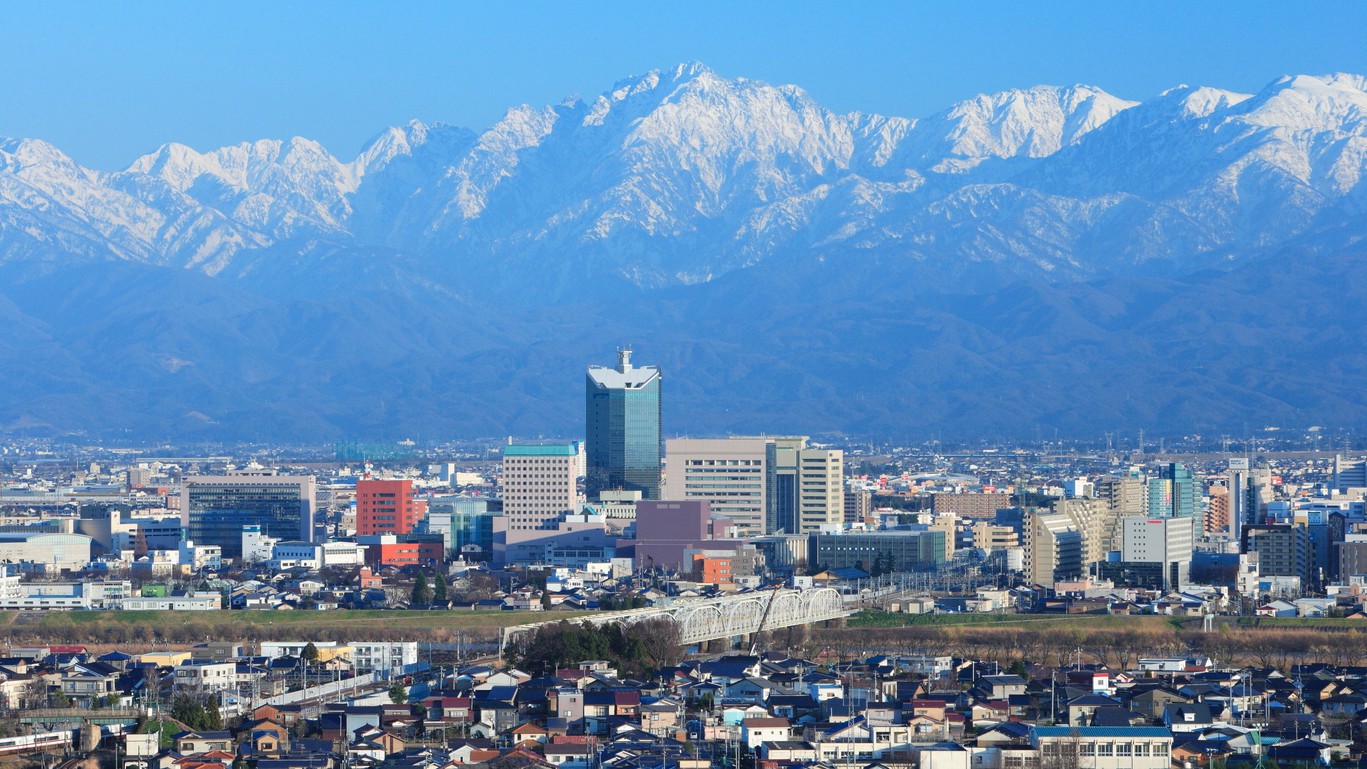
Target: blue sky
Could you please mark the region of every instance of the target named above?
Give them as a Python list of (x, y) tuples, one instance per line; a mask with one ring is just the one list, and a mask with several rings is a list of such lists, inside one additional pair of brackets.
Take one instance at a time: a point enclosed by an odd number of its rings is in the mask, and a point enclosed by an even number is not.
[(980, 92), (1042, 84), (1091, 83), (1125, 98), (1144, 99), (1181, 82), (1252, 91), (1285, 73), (1367, 72), (1367, 3), (1159, 2), (716, 2), (692, 0), (668, 3), (369, 3), (323, 2), (263, 3), (8, 3), (0, 29), (0, 136), (40, 138), (52, 142), (86, 166), (115, 169), (170, 140), (203, 150), (251, 139), (308, 135), (346, 160), (382, 128), (414, 118), (484, 128), (512, 104), (556, 104), (569, 95), (595, 96), (621, 78), (698, 59), (723, 75), (800, 85), (829, 108), (921, 117)]

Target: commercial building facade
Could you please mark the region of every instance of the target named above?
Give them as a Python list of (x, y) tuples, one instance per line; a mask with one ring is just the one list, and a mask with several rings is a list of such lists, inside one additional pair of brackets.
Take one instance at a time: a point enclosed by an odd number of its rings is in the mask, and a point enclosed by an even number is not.
[(878, 559), (890, 559), (890, 571), (913, 571), (930, 568), (944, 561), (944, 531), (905, 531), (893, 530), (875, 532), (819, 533), (810, 535), (809, 558), (815, 569), (823, 570), (852, 567), (867, 571), (874, 569)]
[(668, 468), (663, 496), (669, 500), (707, 500), (713, 513), (730, 518), (738, 536), (811, 533), (825, 526), (843, 524), (846, 515), (843, 482), (843, 451), (807, 446), (806, 436), (736, 437), (725, 439), (671, 439), (665, 443)]
[(1194, 547), (1196, 518), (1163, 518), (1129, 517), (1122, 520), (1122, 538), (1121, 561), (1128, 564), (1154, 564), (1161, 574), (1161, 584), (1156, 587), (1166, 590), (1176, 589), (1190, 583), (1190, 566)]
[(426, 511), (426, 502), (412, 498), (413, 483), (410, 479), (388, 480), (364, 479), (356, 483), (356, 529), (358, 537), (385, 534), (407, 534), (413, 531), (418, 521), (422, 519)]
[(586, 456), (585, 480), (587, 496), (593, 500), (604, 490), (640, 491), (644, 499), (660, 499), (661, 437), (661, 371), (655, 366), (632, 366), (630, 349), (621, 349), (617, 367), (589, 366), (586, 378)]
[(535, 531), (553, 531), (561, 517), (577, 512), (579, 504), (577, 481), (579, 458), (578, 445), (571, 444), (513, 444), (504, 446), (501, 478), (503, 506), (509, 541), (530, 536)]
[(1148, 479), (1148, 506), (1147, 515), (1151, 517), (1179, 517), (1190, 518), (1195, 516), (1200, 504), (1200, 490), (1190, 470), (1181, 463), (1170, 463), (1161, 468), (1159, 477)]
[(766, 457), (768, 441), (760, 438), (704, 439), (670, 439), (666, 444), (666, 457), (668, 465), (664, 490), (664, 499), (672, 501), (705, 501), (709, 503), (710, 512), (728, 518), (740, 534), (747, 536), (765, 535), (770, 482)]
[(284, 539), (312, 541), (315, 512), (316, 480), (313, 476), (289, 476), (266, 472), (246, 472), (219, 476), (190, 476), (183, 481), (180, 501), (182, 526), (186, 529), (188, 539), (200, 544), (219, 545), (225, 558), (241, 558), (243, 526), (258, 525), (262, 535)]

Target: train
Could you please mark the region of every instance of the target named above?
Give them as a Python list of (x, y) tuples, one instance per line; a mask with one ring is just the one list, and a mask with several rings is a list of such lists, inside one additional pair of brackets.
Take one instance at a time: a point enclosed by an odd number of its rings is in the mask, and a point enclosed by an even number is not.
[(9, 755), (57, 749), (62, 750), (72, 749), (75, 731), (66, 731), (45, 732), (0, 739), (0, 755)]

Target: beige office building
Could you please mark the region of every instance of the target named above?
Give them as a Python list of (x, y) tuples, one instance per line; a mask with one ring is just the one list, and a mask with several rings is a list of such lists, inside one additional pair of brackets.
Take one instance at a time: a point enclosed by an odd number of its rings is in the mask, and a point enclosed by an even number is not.
[(663, 494), (664, 500), (683, 501), (708, 501), (713, 514), (728, 517), (742, 536), (759, 536), (766, 533), (766, 513), (768, 505), (768, 440), (761, 438), (702, 439), (682, 438), (667, 440), (665, 444), (666, 477)]
[(783, 436), (775, 437), (739, 437), (723, 439), (673, 439), (666, 441), (666, 478), (663, 495), (667, 500), (707, 500), (713, 513), (731, 518), (739, 536), (757, 536), (776, 533), (793, 534), (816, 532), (824, 525), (842, 525), (845, 515), (842, 451), (808, 447), (806, 436)]

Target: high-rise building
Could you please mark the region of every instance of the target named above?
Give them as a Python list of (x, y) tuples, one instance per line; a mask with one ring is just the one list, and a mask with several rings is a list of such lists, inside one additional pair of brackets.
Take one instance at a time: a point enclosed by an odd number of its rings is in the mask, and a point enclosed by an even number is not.
[(1225, 485), (1217, 483), (1210, 486), (1208, 490), (1208, 496), (1209, 500), (1204, 518), (1203, 530), (1205, 534), (1227, 534), (1238, 526), (1237, 522), (1231, 522), (1230, 516), (1231, 498), (1229, 490)]
[(761, 438), (699, 439), (670, 439), (666, 444), (668, 471), (665, 477), (664, 498), (673, 501), (706, 501), (710, 503), (710, 512), (728, 518), (744, 536), (758, 536), (766, 533), (766, 518), (769, 505), (770, 479), (768, 469), (769, 441)]
[(621, 349), (617, 367), (588, 366), (586, 382), (586, 463), (585, 474), (586, 494), (595, 500), (602, 491), (616, 489), (641, 492), (645, 499), (660, 499), (661, 435), (661, 372), (657, 366), (632, 366), (630, 349)]
[(201, 545), (218, 545), (224, 558), (241, 558), (243, 526), (258, 525), (262, 535), (287, 540), (313, 541), (315, 509), (316, 482), (314, 477), (281, 475), (271, 472), (243, 472), (219, 476), (191, 476), (183, 479), (181, 493), (181, 519), (189, 540)]
[(579, 505), (577, 483), (579, 450), (575, 443), (534, 445), (515, 444), (504, 446), (501, 477), (503, 510), (506, 521), (508, 541), (535, 538), (535, 532), (554, 531), (564, 515), (577, 513)]
[(1249, 481), (1250, 463), (1248, 457), (1229, 458), (1226, 476), (1227, 480), (1227, 511), (1228, 529), (1231, 539), (1236, 542), (1240, 541), (1243, 526), (1258, 523), (1250, 513), (1251, 494)]
[(1349, 489), (1367, 487), (1367, 459), (1348, 459), (1336, 453), (1333, 463), (1334, 488), (1345, 492)]
[(806, 533), (820, 530), (822, 526), (842, 525), (844, 521), (843, 466), (843, 451), (833, 449), (803, 448), (798, 450), (799, 476), (798, 499), (798, 533)]
[(1048, 586), (1053, 584), (1051, 580), (1067, 580), (1090, 573), (1093, 565), (1105, 560), (1109, 552), (1119, 549), (1119, 521), (1106, 499), (1056, 499), (1051, 510), (1031, 511), (1026, 520), (1023, 533), (1027, 569), (1035, 582)]
[(1046, 587), (1053, 587), (1056, 582), (1077, 579), (1086, 574), (1083, 537), (1073, 517), (1064, 513), (1045, 510), (1033, 510), (1028, 515), (1024, 531), (1025, 535), (1024, 552), (1027, 572), (1032, 583)]
[(356, 528), (358, 537), (385, 534), (407, 534), (412, 532), (419, 520), (424, 517), (426, 510), (426, 501), (414, 499), (412, 492), (413, 485), (411, 479), (391, 480), (361, 479), (356, 484)]
[(664, 494), (670, 500), (709, 500), (712, 512), (730, 518), (743, 536), (757, 536), (769, 533), (807, 533), (819, 530), (824, 525), (838, 525), (844, 522), (843, 451), (808, 447), (805, 436), (737, 437), (726, 439), (672, 439), (666, 442), (667, 473)]
[(1282, 576), (1299, 578), (1301, 589), (1308, 589), (1315, 584), (1315, 561), (1308, 527), (1301, 525), (1250, 525), (1243, 528), (1241, 550), (1246, 553), (1256, 552), (1258, 556), (1259, 572), (1261, 576)]
[(1160, 477), (1148, 479), (1148, 516), (1153, 517), (1178, 517), (1189, 518), (1194, 517), (1199, 506), (1200, 491), (1189, 469), (1180, 463), (1169, 463), (1160, 469)]
[(1190, 566), (1193, 550), (1195, 520), (1190, 518), (1151, 518), (1139, 516), (1124, 519), (1122, 523), (1122, 537), (1121, 562), (1133, 565), (1152, 565), (1157, 573), (1157, 587), (1166, 590), (1176, 589), (1190, 582)]
[(865, 489), (848, 489), (844, 495), (844, 520), (846, 524), (861, 523), (870, 515), (872, 508), (872, 493)]
[(1096, 482), (1095, 489), (1097, 497), (1104, 501), (1110, 514), (1118, 518), (1136, 515), (1143, 515), (1145, 511), (1145, 481), (1135, 470), (1121, 474), (1109, 475)]

